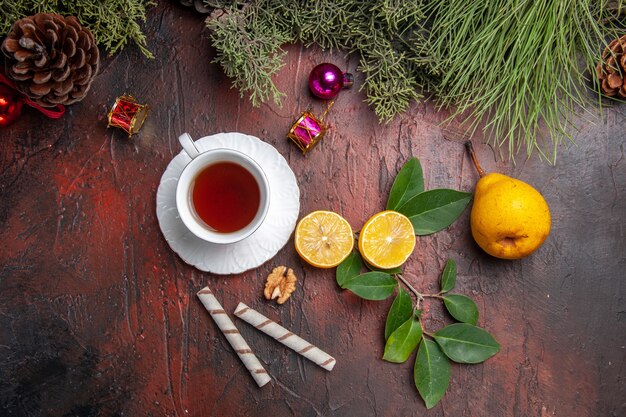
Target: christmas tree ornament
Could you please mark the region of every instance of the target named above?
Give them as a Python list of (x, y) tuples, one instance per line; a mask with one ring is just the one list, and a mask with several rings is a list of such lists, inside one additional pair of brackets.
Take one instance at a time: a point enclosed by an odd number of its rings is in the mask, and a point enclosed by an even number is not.
[(597, 64), (596, 71), (602, 93), (611, 97), (618, 96), (626, 99), (626, 88), (625, 84), (626, 72), (626, 35), (621, 37), (610, 42), (603, 52), (601, 62)]
[(329, 63), (323, 63), (314, 67), (310, 74), (309, 73), (308, 83), (311, 93), (317, 97), (326, 100), (334, 98), (342, 88), (350, 88), (353, 84), (353, 74), (342, 72), (336, 65)]
[[(336, 65), (328, 63), (323, 63), (315, 66), (309, 74), (308, 83), (309, 88), (312, 94), (317, 97), (326, 100), (334, 99), (337, 95), (342, 88), (350, 88), (353, 84), (353, 78), (352, 74), (342, 72)], [(329, 127), (323, 124), (324, 118), (333, 105), (335, 101), (330, 101), (321, 118), (317, 118), (310, 110), (303, 111), (291, 128), (287, 136), (291, 140), (299, 147), (304, 154), (311, 150), (324, 136)]]
[(16, 120), (21, 114), (23, 104), (26, 104), (36, 109), (48, 117), (55, 119), (59, 118), (65, 113), (65, 107), (59, 104), (55, 106), (55, 109), (45, 108), (35, 103), (22, 93), (18, 91), (12, 81), (7, 78), (4, 74), (0, 73), (0, 128), (8, 126)]
[(88, 91), (97, 72), (99, 63), (99, 51), (91, 31), (81, 26), (76, 17), (49, 13), (40, 13), (16, 21), (0, 47), (6, 56), (6, 74), (15, 84), (16, 88), (38, 105), (46, 107), (52, 107), (58, 104), (67, 105), (75, 103), (83, 99)]
[(287, 136), (291, 140), (299, 147), (304, 154), (305, 154), (321, 141), (329, 127), (322, 122), (334, 103), (334, 101), (330, 101), (320, 119), (318, 118), (309, 110), (303, 111), (300, 116), (292, 126)]
[(124, 95), (117, 98), (108, 115), (108, 127), (117, 127), (125, 131), (130, 137), (139, 131), (147, 116), (148, 106), (144, 104), (139, 104), (135, 98), (130, 95)]
[(323, 124), (321, 119), (318, 119), (311, 111), (307, 110), (302, 112), (300, 116), (292, 126), (287, 136), (299, 147), (304, 154), (311, 150), (323, 137), (328, 128), (328, 127)]
[(23, 102), (20, 95), (13, 89), (0, 83), (0, 127), (6, 127), (12, 123), (20, 116), (22, 108)]

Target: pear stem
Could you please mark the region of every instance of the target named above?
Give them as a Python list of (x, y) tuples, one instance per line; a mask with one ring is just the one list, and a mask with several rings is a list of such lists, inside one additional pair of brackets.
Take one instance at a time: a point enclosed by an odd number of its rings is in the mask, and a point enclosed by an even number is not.
[(480, 165), (477, 159), (476, 154), (474, 150), (473, 145), (471, 141), (465, 141), (465, 146), (472, 159), (478, 173), (480, 177), (482, 177), (486, 174), (485, 172)]

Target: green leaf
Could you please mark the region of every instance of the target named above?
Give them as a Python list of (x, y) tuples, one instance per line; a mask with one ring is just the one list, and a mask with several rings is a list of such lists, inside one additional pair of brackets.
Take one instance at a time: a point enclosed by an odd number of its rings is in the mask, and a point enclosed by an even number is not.
[(449, 291), (453, 289), (455, 285), (456, 281), (457, 270), (455, 261), (451, 259), (448, 259), (443, 271), (441, 279), (441, 292), (444, 293)]
[(418, 159), (413, 157), (406, 163), (398, 173), (395, 179), (390, 192), (386, 208), (388, 210), (395, 210), (407, 201), (424, 191), (424, 182), (422, 168)]
[(433, 341), (423, 338), (417, 353), (414, 369), (414, 381), (416, 386), (428, 409), (432, 408), (438, 403), (445, 393), (448, 387), (450, 379), (450, 363), (447, 357), (441, 351), (437, 344)]
[(382, 300), (387, 298), (392, 295), (397, 284), (397, 280), (388, 274), (380, 272), (369, 272), (357, 276), (343, 284), (344, 288), (348, 289), (360, 297), (369, 300)]
[(359, 275), (363, 265), (363, 262), (360, 254), (358, 251), (354, 251), (337, 267), (336, 274), (336, 280), (340, 287), (344, 288), (345, 283)]
[(452, 316), (452, 317), (461, 322), (476, 325), (479, 313), (476, 305), (472, 299), (466, 296), (457, 294), (449, 294), (444, 297), (444, 303), (448, 311)]
[(463, 363), (479, 363), (484, 361), (499, 352), (500, 346), (492, 336), (483, 329), (466, 323), (457, 323), (445, 327), (434, 334), (434, 338), (446, 356), (456, 362)]
[(390, 362), (399, 363), (405, 362), (418, 345), (422, 337), (422, 330), (421, 325), (416, 316), (413, 315), (407, 320), (390, 335), (386, 342), (383, 359)]
[(413, 307), (411, 298), (407, 291), (400, 287), (399, 287), (397, 296), (392, 304), (387, 316), (385, 330), (385, 339), (387, 340), (392, 333), (403, 323), (410, 318), (413, 313)]
[(410, 199), (396, 210), (408, 217), (412, 222), (416, 235), (428, 235), (446, 228), (451, 224), (463, 213), (471, 198), (472, 194), (448, 189), (434, 189), (422, 193)]

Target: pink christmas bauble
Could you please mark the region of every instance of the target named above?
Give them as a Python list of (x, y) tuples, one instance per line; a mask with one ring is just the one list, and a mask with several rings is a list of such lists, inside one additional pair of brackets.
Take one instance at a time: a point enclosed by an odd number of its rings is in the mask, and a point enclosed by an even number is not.
[(329, 63), (323, 63), (314, 67), (309, 76), (308, 82), (310, 90), (313, 95), (322, 99), (331, 99), (335, 97), (342, 88), (346, 88), (352, 85), (352, 75), (348, 73), (343, 73), (336, 65)]

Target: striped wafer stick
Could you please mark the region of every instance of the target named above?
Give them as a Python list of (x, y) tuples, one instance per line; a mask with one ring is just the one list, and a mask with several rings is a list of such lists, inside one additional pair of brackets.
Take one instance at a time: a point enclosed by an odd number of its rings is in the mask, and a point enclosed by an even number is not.
[(261, 364), (226, 313), (209, 288), (205, 287), (196, 294), (230, 344), (237, 354), (259, 387), (261, 387), (268, 383), (271, 379), (267, 372)]
[(234, 314), (261, 331), (272, 337), (281, 343), (325, 369), (331, 371), (337, 361), (325, 352), (268, 318), (243, 303), (239, 303)]

